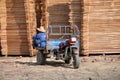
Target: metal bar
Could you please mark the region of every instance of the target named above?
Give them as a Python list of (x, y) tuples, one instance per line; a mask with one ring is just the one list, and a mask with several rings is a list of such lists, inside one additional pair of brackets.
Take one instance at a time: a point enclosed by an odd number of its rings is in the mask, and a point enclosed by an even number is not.
[(65, 27), (65, 34), (66, 32), (66, 25)]
[(60, 34), (61, 32), (61, 25), (60, 27)]
[(73, 33), (60, 33), (62, 34), (58, 33), (50, 33), (50, 35), (71, 35)]
[(52, 30), (53, 26), (50, 26), (49, 29), (50, 29), (50, 33), (52, 33)]

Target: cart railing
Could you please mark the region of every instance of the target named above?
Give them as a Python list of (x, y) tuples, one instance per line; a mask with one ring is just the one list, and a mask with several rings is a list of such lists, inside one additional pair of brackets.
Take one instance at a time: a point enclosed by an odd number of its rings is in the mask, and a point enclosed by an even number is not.
[(78, 35), (79, 37), (80, 33), (78, 27), (76, 25), (68, 26), (70, 25), (64, 26), (54, 26), (50, 25), (49, 27), (49, 31), (48, 35), (51, 36), (60, 36), (59, 40), (60, 39), (64, 38), (62, 37), (66, 37), (66, 38), (71, 35)]
[(70, 30), (70, 26), (54, 26), (50, 25), (49, 28), (49, 35), (71, 35)]

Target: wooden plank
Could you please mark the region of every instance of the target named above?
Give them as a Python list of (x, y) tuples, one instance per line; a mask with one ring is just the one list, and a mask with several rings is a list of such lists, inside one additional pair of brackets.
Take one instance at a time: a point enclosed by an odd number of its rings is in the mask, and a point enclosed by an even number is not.
[(12, 3), (16, 3), (14, 4), (18, 3), (22, 3), (25, 4), (23, 3), (27, 1), (21, 0), (9, 0), (5, 3), (9, 4)]
[[(22, 30), (26, 30), (26, 26), (25, 25), (21, 25), (21, 24), (17, 26), (16, 25), (14, 26), (9, 25), (7, 28), (7, 30), (16, 30), (21, 29)], [(18, 26), (19, 26), (19, 27), (18, 28)]]
[[(1, 52), (1, 48), (2, 50), (1, 43), (1, 15), (0, 17), (0, 54)], [(0, 13), (1, 14), (1, 10)], [(1, 6), (0, 5), (0, 7), (1, 7)]]
[[(106, 0), (108, 1), (103, 0), (99, 1), (98, 0), (96, 1), (92, 1), (90, 2), (86, 1), (84, 5), (85, 6), (84, 9), (85, 10), (84, 13), (84, 25), (83, 23), (84, 27), (86, 22), (87, 24), (87, 16), (89, 16), (89, 39), (89, 44), (84, 43), (86, 44), (84, 45), (89, 45), (89, 53), (91, 54), (108, 53), (119, 53), (120, 51), (120, 40), (119, 42), (120, 36), (119, 38), (120, 34), (120, 28), (119, 30), (120, 23), (119, 25), (120, 19), (120, 15), (119, 13), (120, 9), (119, 7), (115, 7), (116, 5), (118, 6), (120, 1), (118, 1), (118, 4), (115, 4), (115, 1), (112, 1), (108, 0), (110, 1)], [(84, 31), (88, 29), (87, 28), (83, 28), (84, 32), (86, 32)], [(87, 50), (88, 48), (84, 46), (84, 49)], [(88, 36), (84, 34), (82, 37)], [(90, 8), (91, 9), (87, 9), (88, 5)]]
[[(68, 0), (63, 0), (65, 1), (61, 0), (53, 0), (55, 1), (49, 0), (48, 7), (49, 16), (49, 20), (50, 26), (52, 24), (53, 25), (57, 25), (55, 24), (62, 25), (68, 25), (69, 24), (68, 20), (69, 22), (69, 14), (68, 16), (69, 12), (69, 5), (67, 3), (71, 2)], [(62, 17), (65, 16), (67, 17)], [(58, 24), (61, 23), (63, 24)], [(59, 15), (59, 19), (58, 17)], [(53, 20), (54, 20), (54, 21), (53, 22)], [(65, 22), (65, 23), (64, 24), (64, 22)]]
[[(26, 28), (26, 23), (15, 24), (15, 23), (7, 23), (7, 26), (8, 26), (7, 28), (12, 27), (12, 26), (17, 28), (20, 27), (20, 28)], [(17, 26), (17, 27), (16, 26)]]
[[(27, 33), (26, 29), (27, 31), (26, 20), (25, 11), (24, 4), (24, 0), (19, 0), (17, 1), (13, 0), (15, 1), (11, 0), (6, 0), (6, 6), (7, 10), (6, 8), (7, 12), (6, 10), (7, 14), (6, 16), (7, 18), (7, 30), (6, 28), (7, 32), (7, 38), (8, 42), (7, 40), (8, 50), (8, 55), (17, 55), (21, 52), (22, 52), (21, 54), (22, 56), (22, 53), (26, 53), (26, 50), (28, 53), (28, 44), (27, 37)], [(3, 30), (3, 34), (5, 33)]]
[(24, 52), (20, 50), (21, 51), (10, 51), (8, 52), (10, 56), (11, 55), (18, 55), (16, 56), (21, 55), (29, 55), (29, 52)]
[[(1, 9), (1, 11), (5, 13), (5, 14), (1, 14), (1, 45), (2, 49), (1, 52), (2, 50), (2, 55), (6, 55), (7, 56), (8, 51), (7, 40), (7, 36), (6, 32), (3, 34), (2, 30), (5, 31), (6, 31), (7, 23), (6, 20), (6, 3), (5, 5), (6, 1), (7, 0), (1, 0), (0, 2), (1, 6), (5, 9)], [(4, 44), (5, 41), (6, 44)], [(5, 17), (4, 18), (4, 16), (5, 16)], [(3, 43), (3, 41), (4, 41), (4, 42)]]
[[(27, 22), (27, 38), (28, 38), (29, 53), (30, 52), (30, 56), (32, 56), (35, 55), (33, 48), (32, 48), (32, 36), (33, 36), (33, 34), (35, 32), (31, 33), (32, 31), (31, 30), (34, 29), (34, 31), (36, 30), (34, 28), (36, 27), (35, 22), (37, 20), (35, 18), (36, 18), (36, 15), (34, 15), (35, 14), (35, 1), (34, 0), (25, 0), (27, 2), (25, 3), (25, 12), (26, 12), (26, 18), (27, 19), (26, 22)], [(33, 18), (32, 17), (29, 17), (31, 15), (33, 16)], [(31, 26), (34, 26), (31, 28)], [(32, 25), (31, 23), (33, 23)], [(33, 10), (31, 11), (31, 10)], [(31, 2), (32, 2), (32, 3)], [(32, 5), (32, 6), (31, 6)], [(33, 11), (33, 12), (32, 12)], [(34, 14), (33, 13), (34, 13)]]

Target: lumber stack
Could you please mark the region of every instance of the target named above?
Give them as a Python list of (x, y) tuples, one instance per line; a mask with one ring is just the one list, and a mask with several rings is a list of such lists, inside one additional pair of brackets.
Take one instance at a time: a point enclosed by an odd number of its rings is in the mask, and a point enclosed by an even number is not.
[[(49, 25), (55, 26), (58, 27), (58, 28), (54, 28), (53, 32), (58, 32), (59, 30), (60, 25), (61, 26), (64, 26), (69, 25), (69, 12), (70, 12), (69, 8), (69, 4), (67, 4), (71, 1), (69, 0), (49, 0), (48, 5), (49, 20)], [(61, 35), (59, 36), (58, 34), (57, 36), (53, 35), (48, 37), (50, 38), (48, 39), (57, 39), (61, 37)], [(65, 31), (63, 30), (62, 30), (63, 32)]]
[[(82, 50), (83, 54), (87, 54), (106, 53), (119, 53), (120, 51), (120, 22), (120, 0), (0, 0), (0, 43), (2, 48), (1, 50), (3, 55), (31, 55), (31, 56), (35, 54), (33, 49), (32, 48), (32, 36), (34, 35), (36, 31), (36, 27), (40, 27), (41, 25), (45, 26), (46, 31), (49, 25), (56, 26), (63, 26), (67, 25), (76, 24), (79, 28), (81, 32), (80, 35), (80, 49)], [(58, 38), (55, 36), (53, 36), (53, 38)], [(54, 30), (57, 31), (57, 30), (58, 29)]]
[[(1, 21), (0, 23), (0, 53), (1, 51)], [(0, 17), (0, 22), (1, 20), (1, 15)], [(0, 14), (1, 14), (1, 13), (0, 12)]]
[(1, 48), (2, 54), (7, 55), (8, 51), (8, 50), (7, 46), (8, 48), (7, 41), (7, 34), (6, 30), (7, 26), (7, 21), (6, 8), (6, 2), (5, 4), (6, 1), (5, 0), (1, 0), (0, 3), (1, 4), (0, 7), (0, 14), (1, 22), (0, 20), (1, 32), (0, 30), (1, 33), (0, 38), (1, 36), (0, 40), (2, 49)]
[(49, 25), (68, 25), (69, 24), (68, 19), (69, 21), (69, 14), (68, 16), (69, 12), (69, 4), (68, 6), (69, 0), (49, 0), (49, 4), (48, 2), (49, 6), (48, 4), (49, 19)]
[(42, 12), (41, 8), (42, 6), (42, 0), (35, 0), (35, 6), (36, 18), (36, 26), (39, 28), (42, 24), (41, 25)]
[[(0, 53), (1, 51), (1, 15), (0, 16)], [(0, 9), (1, 11), (1, 6), (0, 5)], [(1, 2), (0, 1), (0, 3), (1, 3)], [(0, 13), (1, 14), (1, 12)]]
[(81, 4), (80, 0), (70, 0), (70, 11), (69, 16), (71, 19), (70, 18), (70, 23), (75, 24), (79, 27), (81, 27), (80, 24), (81, 26), (80, 21), (82, 20), (81, 11)]
[(29, 54), (29, 50), (27, 36), (27, 32), (26, 17), (24, 4), (24, 0), (6, 0), (6, 10), (7, 24), (6, 28), (7, 34), (7, 42), (8, 48), (7, 47), (8, 51), (7, 55), (8, 54), (9, 55), (25, 55)]
[[(35, 20), (33, 20), (34, 18), (35, 13), (34, 9), (33, 5), (35, 3), (31, 1), (33, 0), (29, 0), (28, 2), (29, 6), (25, 5), (27, 2), (27, 0), (2, 0), (0, 1), (1, 3), (1, 8), (0, 6), (1, 10), (0, 12), (1, 18), (1, 40), (2, 54), (5, 55), (32, 55), (30, 54), (32, 50), (31, 49), (31, 37), (33, 33), (32, 30), (33, 32), (33, 27), (37, 27), (35, 25)], [(32, 10), (25, 9), (28, 8)], [(33, 6), (33, 9), (30, 8), (32, 8)]]
[(84, 43), (84, 51), (86, 51), (91, 54), (102, 53), (119, 53), (120, 51), (120, 22), (119, 24), (120, 20), (120, 0), (84, 0), (84, 27), (83, 32), (84, 36), (83, 34), (84, 40), (83, 39)]
[(49, 23), (49, 19), (48, 6), (48, 0), (41, 0), (41, 5), (42, 3), (41, 7), (41, 11), (42, 13), (41, 17), (42, 15), (41, 20), (41, 25), (45, 27), (46, 31), (48, 29)]
[(34, 48), (33, 50), (32, 43), (32, 36), (36, 34), (36, 26), (37, 28), (36, 21), (36, 15), (35, 11), (36, 13), (35, 8), (35, 0), (25, 0), (25, 4), (24, 2), (25, 7), (26, 21), (27, 27), (27, 31), (26, 29), (27, 33), (27, 38), (29, 51), (29, 55), (32, 56), (36, 54), (36, 50)]
[[(70, 2), (69, 7), (69, 11), (70, 9), (69, 16), (69, 22), (71, 26), (73, 25), (77, 25), (78, 28), (80, 32), (81, 32), (82, 28), (82, 22), (83, 18), (82, 11), (82, 0), (81, 1), (79, 0), (70, 0), (69, 4)], [(81, 53), (83, 43), (81, 37), (83, 36), (81, 36), (82, 33), (80, 33), (80, 37), (81, 35), (80, 39), (80, 51)], [(71, 29), (72, 31), (72, 26)]]

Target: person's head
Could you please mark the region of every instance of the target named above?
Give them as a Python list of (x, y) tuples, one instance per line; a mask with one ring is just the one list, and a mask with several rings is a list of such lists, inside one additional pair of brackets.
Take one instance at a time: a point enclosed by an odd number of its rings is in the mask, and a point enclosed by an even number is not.
[(46, 32), (46, 31), (43, 26), (40, 26), (40, 28), (37, 28), (37, 31), (40, 32)]

